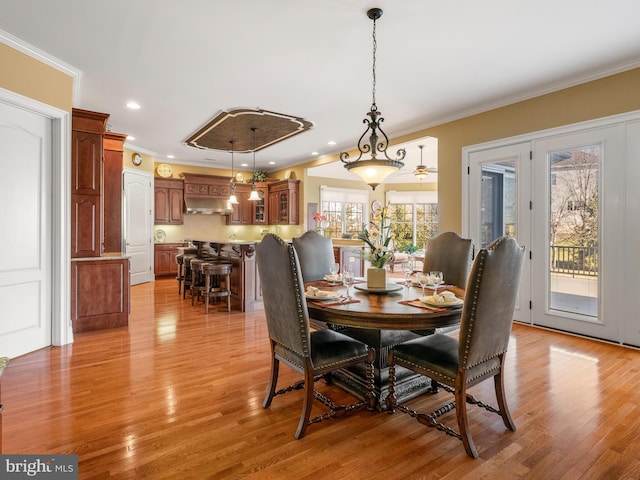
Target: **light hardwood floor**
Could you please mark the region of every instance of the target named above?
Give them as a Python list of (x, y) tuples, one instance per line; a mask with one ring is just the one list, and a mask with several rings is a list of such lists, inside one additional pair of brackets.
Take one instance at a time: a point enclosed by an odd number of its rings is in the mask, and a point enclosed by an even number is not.
[[(2, 453), (78, 453), (80, 479), (401, 479), (640, 479), (640, 351), (521, 325), (514, 326), (507, 363), (506, 390), (517, 432), (507, 431), (499, 417), (470, 405), (470, 426), (480, 457), (474, 461), (467, 456), (460, 441), (420, 424), (408, 415), (359, 411), (349, 417), (329, 420), (309, 427), (305, 438), (293, 439), (302, 404), (301, 390), (276, 397), (270, 409), (261, 408), (270, 368), (266, 327), (262, 313), (227, 313), (224, 306), (214, 306), (205, 317), (203, 306), (180, 299), (173, 278), (133, 287), (130, 327), (77, 335), (74, 345), (44, 349), (12, 360), (2, 379)], [(445, 391), (436, 395), (413, 400), (410, 405), (433, 409), (451, 398)], [(495, 405), (491, 381), (472, 388), (471, 392)], [(300, 378), (282, 365), (280, 386)], [(455, 412), (440, 418), (455, 427)]]

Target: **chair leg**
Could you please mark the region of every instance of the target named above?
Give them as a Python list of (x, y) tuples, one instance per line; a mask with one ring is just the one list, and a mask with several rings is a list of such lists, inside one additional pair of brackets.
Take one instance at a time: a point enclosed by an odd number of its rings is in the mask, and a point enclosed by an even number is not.
[(395, 383), (396, 379), (395, 372), (395, 363), (393, 353), (391, 349), (388, 354), (388, 395), (385, 401), (386, 406), (388, 415), (395, 413), (396, 402), (395, 391)]
[(271, 404), (273, 398), (275, 394), (279, 370), (279, 360), (275, 356), (274, 349), (274, 345), (272, 341), (271, 346), (272, 356), (271, 375), (266, 395), (263, 402), (263, 408), (268, 408)]
[(454, 391), (456, 413), (460, 436), (466, 452), (471, 458), (478, 458), (478, 453), (470, 433), (467, 415), (467, 409), (466, 378), (466, 374), (458, 374), (456, 378), (455, 393)]
[(313, 370), (310, 365), (306, 365), (305, 372), (304, 389), (305, 393), (301, 416), (295, 436), (296, 439), (301, 439), (305, 434), (308, 424), (314, 398), (313, 394), (314, 392), (314, 377)]
[(499, 410), (500, 410), (500, 414), (506, 427), (507, 428), (512, 431), (516, 431), (516, 426), (511, 416), (507, 405), (504, 387), (504, 378), (502, 372), (494, 376), (494, 380), (495, 392)]

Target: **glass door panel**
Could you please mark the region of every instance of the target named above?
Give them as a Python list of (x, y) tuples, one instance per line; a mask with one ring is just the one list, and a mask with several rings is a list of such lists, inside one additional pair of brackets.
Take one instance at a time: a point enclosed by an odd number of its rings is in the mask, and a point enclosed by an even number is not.
[(620, 339), (619, 325), (622, 313), (624, 281), (620, 273), (625, 270), (624, 219), (624, 189), (619, 186), (625, 181), (620, 175), (624, 172), (624, 127), (615, 125), (535, 141), (533, 145), (533, 188), (532, 283), (535, 287), (532, 293), (533, 323), (565, 331), (611, 340)]
[[(502, 236), (512, 236), (528, 248), (530, 244), (530, 210), (529, 206), (530, 194), (530, 142), (474, 152), (469, 154), (469, 234), (473, 240), (476, 250), (485, 247), (495, 239)], [(529, 307), (530, 277), (529, 260), (525, 260), (514, 319), (530, 324), (531, 312)]]

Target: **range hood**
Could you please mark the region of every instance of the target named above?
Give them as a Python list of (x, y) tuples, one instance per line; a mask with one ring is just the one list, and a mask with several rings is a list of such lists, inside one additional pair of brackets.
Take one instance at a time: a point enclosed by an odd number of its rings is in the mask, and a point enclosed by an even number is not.
[(219, 198), (201, 198), (185, 197), (184, 201), (187, 214), (212, 214), (217, 213), (225, 215), (231, 214), (233, 210), (227, 199)]

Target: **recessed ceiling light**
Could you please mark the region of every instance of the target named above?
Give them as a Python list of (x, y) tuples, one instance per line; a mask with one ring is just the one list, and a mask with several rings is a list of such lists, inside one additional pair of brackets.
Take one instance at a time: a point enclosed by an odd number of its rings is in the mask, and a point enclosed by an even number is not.
[(142, 107), (136, 102), (129, 102), (125, 105), (129, 108), (132, 109), (139, 109)]
[(320, 154), (316, 151), (312, 152), (311, 151), (311, 155), (312, 155), (316, 156)]
[(336, 142), (334, 141), (329, 141), (328, 144), (331, 145), (336, 145)]
[(130, 135), (128, 135), (127, 137), (127, 141), (128, 140), (132, 141), (135, 140), (135, 137), (134, 137)]
[(242, 163), (241, 166), (243, 167), (247, 167), (250, 166), (246, 163)]
[(175, 158), (175, 156), (171, 154), (169, 154), (168, 156), (167, 154), (167, 158), (171, 159)]
[(274, 161), (269, 161), (268, 164), (270, 165), (274, 165), (277, 163)]

